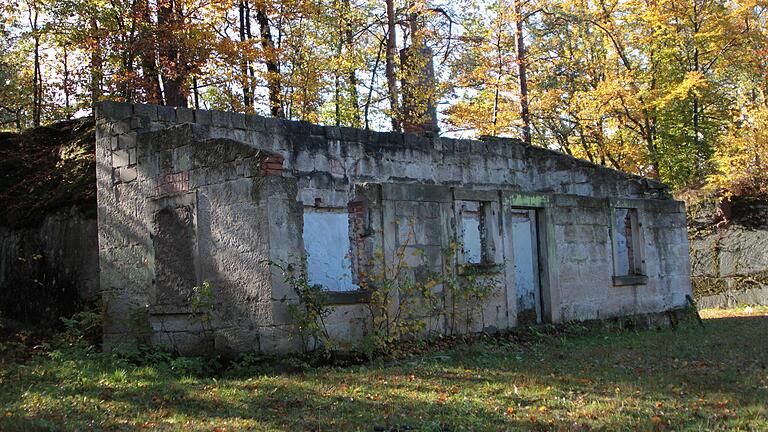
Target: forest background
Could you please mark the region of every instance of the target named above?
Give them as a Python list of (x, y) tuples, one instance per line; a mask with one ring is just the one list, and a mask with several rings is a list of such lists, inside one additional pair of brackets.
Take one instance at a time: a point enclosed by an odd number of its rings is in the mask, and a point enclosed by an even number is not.
[(436, 106), (441, 135), (458, 137), (511, 136), (600, 164), (665, 181), (678, 192), (703, 188), (728, 196), (768, 196), (768, 0), (313, 0), (0, 0), (0, 130), (17, 130), (88, 114), (97, 100), (113, 100), (245, 112), (317, 123), (399, 131), (422, 123), (428, 112), (418, 106)]

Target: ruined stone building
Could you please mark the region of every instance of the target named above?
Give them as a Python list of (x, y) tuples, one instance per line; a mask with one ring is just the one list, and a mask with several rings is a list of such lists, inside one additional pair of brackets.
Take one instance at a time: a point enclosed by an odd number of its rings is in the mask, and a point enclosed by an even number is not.
[[(671, 199), (665, 185), (511, 139), (472, 141), (326, 126), (234, 113), (106, 102), (97, 109), (97, 170), (100, 283), (106, 314), (104, 333), (106, 348), (143, 341), (182, 352), (288, 352), (301, 349), (288, 307), (296, 297), (280, 270), (269, 262), (306, 263), (309, 281), (324, 286), (332, 313), (324, 319), (332, 338), (353, 344), (367, 333), (369, 291), (360, 289), (362, 275), (374, 266), (391, 267), (401, 260), (416, 279), (426, 271), (468, 272), (494, 282), (493, 294), (485, 298), (472, 322), (462, 326), (450, 323), (444, 310), (429, 315), (429, 331), (448, 332), (495, 331), (534, 321), (554, 323), (626, 316), (656, 316), (685, 306), (691, 288), (684, 204)], [(210, 286), (209, 307), (217, 309), (210, 320), (196, 320), (195, 287)], [(445, 302), (449, 294), (436, 284), (434, 293)]]

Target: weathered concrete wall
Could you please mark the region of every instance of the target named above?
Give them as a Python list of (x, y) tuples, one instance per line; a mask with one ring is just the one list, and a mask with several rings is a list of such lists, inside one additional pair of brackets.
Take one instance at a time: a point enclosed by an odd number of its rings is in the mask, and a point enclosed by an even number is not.
[(759, 199), (746, 197), (735, 197), (726, 201), (720, 196), (705, 196), (693, 201), (688, 210), (688, 216), (693, 292), (700, 307), (733, 307), (743, 305), (768, 305), (768, 203)]
[(735, 225), (731, 225), (707, 234), (695, 237), (691, 241), (691, 253), (692, 277), (699, 307), (732, 307), (746, 304), (755, 305), (768, 305), (768, 229), (758, 229)]
[[(144, 340), (186, 353), (203, 350), (280, 352), (300, 349), (286, 305), (296, 296), (268, 261), (299, 262), (303, 255), (303, 208), (347, 210), (350, 215), (351, 256), (354, 268), (395, 263), (401, 250), (412, 278), (422, 277), (427, 270), (472, 269), (494, 285), (494, 293), (472, 312), (473, 319), (457, 323), (443, 311), (428, 315), (426, 330), (441, 332), (491, 330), (514, 326), (519, 323), (509, 216), (516, 207), (535, 212), (541, 290), (537, 315), (544, 321), (578, 320), (666, 311), (683, 306), (690, 289), (684, 205), (669, 199), (665, 186), (513, 140), (466, 141), (330, 127), (215, 111), (106, 103), (97, 112), (97, 162), (101, 283), (107, 308), (106, 347)], [(639, 215), (643, 276), (617, 282), (613, 266), (612, 208), (633, 207)], [(459, 204), (463, 200), (477, 203), (483, 216), (483, 262), (480, 266), (463, 263), (461, 257), (446, 258), (444, 250), (461, 237)], [(334, 311), (326, 320), (331, 335), (352, 343), (366, 333), (366, 299), (359, 293), (333, 293)], [(202, 309), (199, 295), (189, 285), (194, 281), (198, 286), (207, 280), (214, 291)], [(451, 294), (434, 287), (447, 306)], [(379, 250), (385, 263), (369, 264)]]
[(559, 196), (555, 200), (555, 220), (561, 294), (563, 308), (562, 319), (566, 321), (572, 320), (595, 319), (625, 315), (639, 312), (662, 311), (670, 305), (685, 305), (685, 295), (690, 293), (689, 271), (687, 258), (688, 246), (685, 228), (685, 212), (683, 203), (672, 201), (631, 200), (627, 203), (614, 203), (623, 206), (638, 208), (643, 225), (643, 236), (647, 282), (641, 285), (615, 286), (611, 279), (613, 275), (612, 248), (609, 224), (606, 220), (611, 202), (592, 198)]
[(0, 227), (0, 309), (5, 317), (35, 325), (57, 324), (60, 315), (73, 313), (81, 300), (95, 299), (98, 295), (99, 280), (98, 269), (97, 226), (95, 219), (84, 217), (75, 207), (47, 215), (39, 226), (19, 229)]

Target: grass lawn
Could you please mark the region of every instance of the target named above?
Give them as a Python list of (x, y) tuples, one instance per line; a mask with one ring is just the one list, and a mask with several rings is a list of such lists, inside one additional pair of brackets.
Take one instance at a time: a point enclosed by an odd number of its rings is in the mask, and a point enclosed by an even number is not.
[(186, 431), (287, 430), (399, 430), (435, 431), (444, 430), (768, 430), (768, 307), (751, 310), (705, 311), (705, 329), (690, 324), (677, 329), (614, 333), (603, 332), (539, 335), (525, 345), (500, 339), (455, 347), (396, 362), (339, 368), (308, 368), (298, 372), (271, 372), (265, 366), (239, 367), (211, 376), (188, 374), (197, 362), (187, 359), (159, 360), (140, 367), (123, 359), (78, 349), (43, 349), (29, 358), (0, 363), (0, 430), (182, 430)]

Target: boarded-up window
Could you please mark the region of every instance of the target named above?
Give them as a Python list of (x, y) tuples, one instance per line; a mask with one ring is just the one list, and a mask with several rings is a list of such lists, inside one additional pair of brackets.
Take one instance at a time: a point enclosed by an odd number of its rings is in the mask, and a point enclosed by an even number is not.
[(197, 283), (194, 269), (195, 251), (195, 236), (194, 217), (192, 207), (181, 205), (168, 208), (164, 208), (154, 213), (154, 228), (153, 243), (155, 254), (155, 273), (156, 303), (160, 305), (179, 305), (188, 304), (193, 288)]
[(614, 208), (614, 218), (615, 234), (614, 238), (615, 246), (615, 276), (642, 275), (642, 264), (638, 254), (640, 245), (639, 238), (637, 215), (637, 210), (630, 208)]
[(322, 285), (326, 289), (330, 291), (350, 291), (358, 289), (352, 279), (350, 252), (349, 217), (347, 209), (327, 209), (305, 208), (303, 218), (304, 222), (303, 237), (304, 245), (307, 256), (307, 270), (310, 283)]

